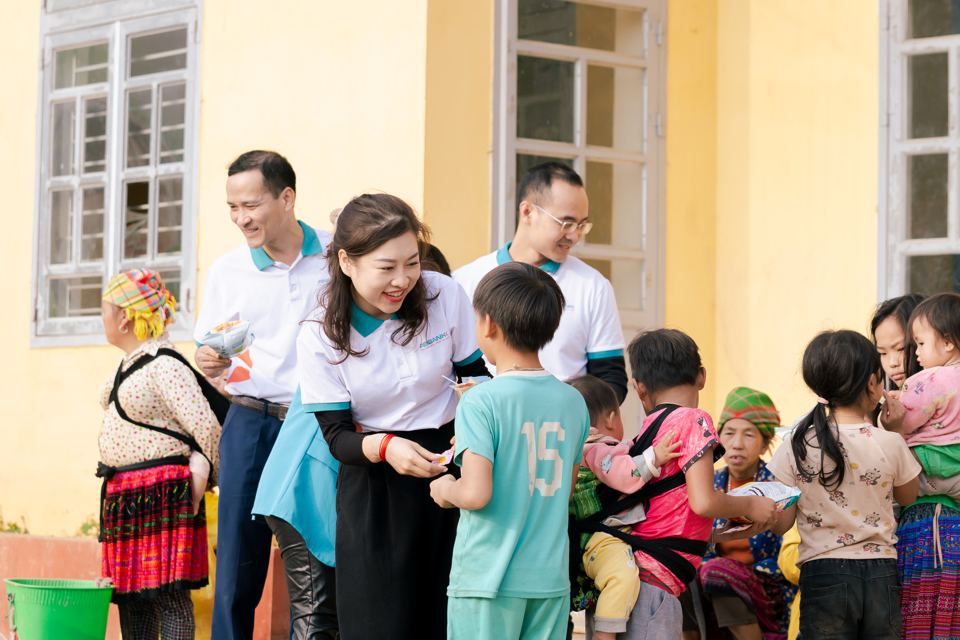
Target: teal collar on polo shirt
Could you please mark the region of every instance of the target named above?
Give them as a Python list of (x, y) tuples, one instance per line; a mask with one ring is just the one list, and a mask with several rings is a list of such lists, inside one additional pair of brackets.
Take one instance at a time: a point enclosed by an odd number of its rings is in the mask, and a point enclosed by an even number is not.
[[(378, 329), (386, 320), (375, 318), (362, 310), (355, 302), (351, 302), (352, 311), (351, 312), (351, 325), (362, 337), (367, 337)], [(398, 319), (395, 312), (390, 318), (392, 320)]]
[[(316, 233), (310, 226), (303, 222), (298, 220), (298, 223), (301, 227), (304, 233), (304, 239), (301, 254), (304, 256), (310, 256), (315, 255), (321, 252), (322, 247)], [(257, 269), (261, 271), (270, 266), (274, 265), (275, 261), (271, 258), (262, 247), (250, 250), (252, 259)]]
[[(502, 248), (498, 250), (496, 256), (498, 265), (500, 265), (513, 261), (509, 251), (512, 241), (505, 244)], [(549, 260), (539, 267), (545, 271), (552, 274), (556, 274), (561, 265), (559, 262)]]

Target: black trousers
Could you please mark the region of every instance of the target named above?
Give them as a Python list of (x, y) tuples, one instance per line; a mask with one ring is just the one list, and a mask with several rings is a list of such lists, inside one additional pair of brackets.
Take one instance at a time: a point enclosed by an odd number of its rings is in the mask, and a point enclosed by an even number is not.
[(194, 609), (189, 590), (177, 590), (170, 592), (162, 592), (155, 598), (138, 600), (118, 605), (121, 632), (124, 640), (189, 640), (193, 640), (195, 636), (195, 624)]
[(900, 640), (902, 622), (900, 602), (901, 588), (899, 583), (897, 561), (893, 559), (854, 560), (838, 558), (807, 561), (801, 566), (800, 585), (802, 596), (800, 603), (800, 635), (803, 640)]
[[(338, 478), (336, 552), (338, 619), (343, 640), (446, 640), (446, 596), (459, 513), (459, 509), (441, 509), (429, 496), (429, 484), (432, 480), (400, 475), (385, 462), (368, 466), (341, 465)], [(438, 429), (396, 434), (414, 441), (430, 451), (439, 453), (449, 449), (454, 427), (451, 422)]]
[(339, 637), (336, 604), (336, 585), (334, 568), (321, 563), (309, 550), (301, 534), (291, 525), (282, 519), (266, 515), (266, 522), (277, 539), (283, 561), (290, 603), (291, 625), (290, 640), (335, 640)]

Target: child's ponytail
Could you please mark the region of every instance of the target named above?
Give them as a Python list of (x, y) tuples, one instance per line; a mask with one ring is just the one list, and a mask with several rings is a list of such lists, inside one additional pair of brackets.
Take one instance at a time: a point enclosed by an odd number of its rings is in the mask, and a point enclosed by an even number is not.
[[(802, 367), (803, 378), (808, 387), (819, 396), (817, 404), (799, 423), (791, 439), (791, 444), (800, 475), (807, 481), (813, 481), (814, 475), (827, 490), (838, 490), (843, 481), (846, 467), (844, 451), (827, 411), (855, 405), (860, 401), (873, 375), (880, 375), (880, 357), (875, 347), (865, 336), (850, 330), (822, 332), (813, 339), (804, 352)], [(821, 462), (819, 470), (808, 468), (804, 463), (809, 445), (821, 449)], [(833, 462), (832, 468), (827, 470), (827, 458)]]

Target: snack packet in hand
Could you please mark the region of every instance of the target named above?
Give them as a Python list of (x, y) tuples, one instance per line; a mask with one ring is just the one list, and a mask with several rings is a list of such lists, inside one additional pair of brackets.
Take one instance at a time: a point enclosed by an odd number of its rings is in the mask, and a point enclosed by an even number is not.
[(450, 385), (457, 393), (460, 398), (466, 391), (476, 385), (490, 380), (490, 378), (486, 376), (480, 376), (478, 377), (472, 377), (464, 378), (461, 383), (455, 383)]
[[(750, 482), (728, 492), (732, 496), (758, 496), (770, 498), (775, 501), (777, 513), (780, 513), (797, 502), (801, 494), (800, 488), (791, 487), (779, 482)], [(727, 534), (748, 529), (752, 522), (749, 518), (742, 517), (729, 518), (729, 522), (743, 525), (728, 529)]]
[(254, 341), (255, 337), (250, 331), (250, 321), (232, 320), (216, 326), (207, 333), (200, 341), (202, 345), (211, 347), (220, 356), (226, 358), (233, 358), (247, 350)]

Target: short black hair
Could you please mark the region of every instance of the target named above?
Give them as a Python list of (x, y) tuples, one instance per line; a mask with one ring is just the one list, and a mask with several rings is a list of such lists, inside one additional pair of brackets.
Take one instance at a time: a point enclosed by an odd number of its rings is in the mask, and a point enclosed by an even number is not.
[(296, 193), (296, 175), (289, 161), (283, 156), (273, 151), (255, 150), (243, 153), (228, 166), (228, 177), (240, 173), (256, 169), (260, 171), (263, 178), (264, 185), (276, 199), (288, 187)]
[(449, 264), (444, 255), (436, 245), (428, 243), (424, 245), (424, 250), (421, 262), (422, 268), (428, 270), (438, 272), (451, 277), (451, 270)]
[(960, 348), (960, 295), (952, 292), (945, 292), (933, 295), (919, 302), (911, 314), (908, 326), (904, 332), (905, 336), (909, 336), (908, 341), (913, 342), (913, 323), (921, 319), (932, 328), (941, 340), (948, 341)]
[(475, 291), (473, 303), (478, 317), (489, 316), (503, 333), (506, 345), (523, 352), (536, 352), (552, 340), (565, 306), (564, 296), (554, 279), (542, 270), (525, 263), (509, 262), (495, 268), (483, 277)]
[(552, 161), (539, 164), (531, 168), (521, 181), (517, 190), (517, 210), (519, 211), (520, 203), (527, 199), (542, 196), (544, 192), (550, 189), (554, 180), (558, 179), (571, 185), (583, 188), (584, 184), (581, 177), (570, 167), (559, 162)]
[(592, 375), (585, 375), (570, 379), (566, 383), (578, 390), (583, 397), (588, 409), (591, 426), (596, 426), (601, 418), (614, 411), (619, 412), (619, 403), (616, 393), (608, 383)]
[(628, 348), (628, 352), (633, 378), (644, 385), (650, 394), (678, 386), (696, 384), (702, 363), (698, 347), (694, 340), (683, 332), (675, 329), (657, 329), (642, 332), (633, 339)]

